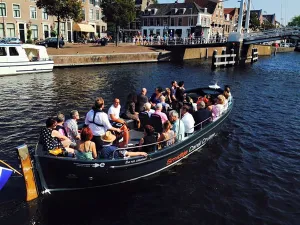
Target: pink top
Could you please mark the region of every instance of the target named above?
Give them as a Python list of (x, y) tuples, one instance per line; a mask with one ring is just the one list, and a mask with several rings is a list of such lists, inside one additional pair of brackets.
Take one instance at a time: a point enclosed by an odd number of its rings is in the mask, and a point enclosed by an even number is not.
[(160, 116), (162, 121), (162, 124), (164, 124), (168, 119), (165, 113), (162, 112), (158, 110), (156, 110), (154, 114), (156, 114)]

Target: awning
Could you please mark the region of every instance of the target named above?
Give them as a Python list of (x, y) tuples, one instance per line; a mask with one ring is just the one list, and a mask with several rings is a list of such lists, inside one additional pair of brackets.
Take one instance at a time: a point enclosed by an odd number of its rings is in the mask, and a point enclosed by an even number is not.
[(88, 24), (81, 24), (75, 23), (73, 26), (73, 31), (89, 32), (95, 32), (95, 29), (92, 25)]

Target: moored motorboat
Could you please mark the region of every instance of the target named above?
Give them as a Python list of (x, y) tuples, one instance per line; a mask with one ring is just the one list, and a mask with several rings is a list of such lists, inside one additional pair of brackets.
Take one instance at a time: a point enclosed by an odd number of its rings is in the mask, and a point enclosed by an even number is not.
[[(199, 130), (172, 145), (156, 151), (149, 153), (147, 158), (141, 156), (126, 158), (100, 159), (86, 161), (88, 160), (79, 160), (75, 158), (61, 157), (52, 156), (43, 151), (42, 146), (38, 144), (34, 154), (35, 168), (37, 173), (37, 177), (40, 183), (42, 193), (57, 191), (75, 190), (93, 188), (119, 184), (135, 180), (152, 175), (169, 168), (175, 165), (183, 159), (196, 152), (200, 149), (215, 137), (221, 125), (225, 122), (233, 108), (233, 100), (226, 111), (217, 119), (205, 126), (203, 126), (204, 121), (194, 126), (199, 126)], [(208, 94), (214, 97), (223, 93), (223, 90), (216, 86), (212, 86), (207, 88), (199, 88), (186, 91), (187, 95), (194, 99), (198, 96), (203, 96)], [(135, 140), (139, 137), (141, 137), (143, 132), (133, 130), (135, 133)]]
[(296, 45), (295, 50), (295, 51), (300, 52), (300, 42)]
[(1, 69), (0, 72), (0, 76), (5, 75), (9, 75), (29, 73), (33, 73), (50, 72), (53, 70), (54, 62), (50, 59), (44, 46), (40, 46), (29, 44), (0, 44), (0, 65)]

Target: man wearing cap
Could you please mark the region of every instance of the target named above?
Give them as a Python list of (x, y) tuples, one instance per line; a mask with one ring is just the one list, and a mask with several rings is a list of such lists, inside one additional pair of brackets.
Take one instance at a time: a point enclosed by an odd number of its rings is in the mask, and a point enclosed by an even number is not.
[(147, 157), (148, 154), (145, 152), (128, 152), (128, 151), (124, 149), (116, 150), (118, 149), (116, 146), (112, 145), (113, 142), (116, 138), (117, 137), (110, 132), (111, 131), (106, 131), (104, 135), (101, 136), (101, 139), (103, 143), (103, 147), (101, 151), (101, 157), (106, 158), (104, 159), (115, 158), (131, 157), (136, 156), (142, 156)]
[(122, 131), (118, 128), (114, 128), (109, 121), (108, 116), (104, 111), (103, 113), (104, 104), (104, 100), (102, 97), (98, 97), (97, 99), (96, 97), (95, 103), (91, 110), (87, 113), (85, 120), (85, 124), (89, 126), (93, 133), (93, 137), (92, 141), (95, 142), (97, 151), (100, 151), (102, 147), (102, 142), (100, 137), (105, 134), (107, 130), (111, 131), (115, 131), (119, 133)]
[[(200, 101), (197, 105), (197, 110), (193, 115), (195, 122), (195, 130), (199, 130), (208, 124), (212, 120), (208, 119), (212, 117), (212, 112), (208, 110), (205, 108), (206, 106), (204, 102), (205, 101)], [(202, 121), (202, 125), (201, 123)]]

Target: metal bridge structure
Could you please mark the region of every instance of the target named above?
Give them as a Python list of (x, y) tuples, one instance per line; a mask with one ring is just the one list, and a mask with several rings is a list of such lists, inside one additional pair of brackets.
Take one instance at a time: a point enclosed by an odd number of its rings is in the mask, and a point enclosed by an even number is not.
[(243, 37), (243, 43), (244, 45), (261, 43), (279, 40), (288, 39), (300, 40), (300, 27), (284, 27), (286, 28), (281, 28), (269, 30), (261, 31), (262, 32), (245, 33)]

